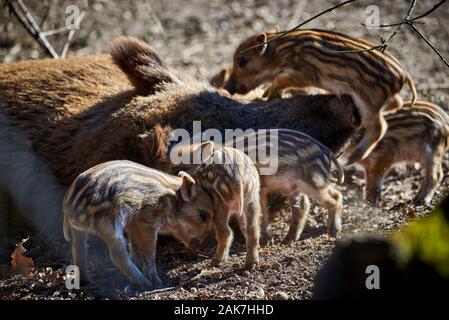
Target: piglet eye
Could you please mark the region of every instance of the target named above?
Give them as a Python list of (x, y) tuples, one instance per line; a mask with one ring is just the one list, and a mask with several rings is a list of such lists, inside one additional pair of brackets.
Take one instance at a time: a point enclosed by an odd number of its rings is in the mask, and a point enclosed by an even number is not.
[(239, 68), (243, 68), (247, 65), (248, 61), (248, 59), (243, 57), (240, 57), (238, 60), (238, 64)]
[(207, 212), (203, 210), (198, 210), (199, 216), (202, 222), (205, 223), (208, 221), (209, 216)]

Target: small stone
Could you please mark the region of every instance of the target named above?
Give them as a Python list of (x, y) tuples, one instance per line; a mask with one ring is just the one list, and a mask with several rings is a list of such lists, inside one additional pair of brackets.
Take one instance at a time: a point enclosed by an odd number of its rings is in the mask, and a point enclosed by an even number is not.
[(288, 300), (289, 297), (288, 296), (285, 292), (280, 291), (278, 292), (277, 292), (272, 295), (272, 299), (275, 300)]

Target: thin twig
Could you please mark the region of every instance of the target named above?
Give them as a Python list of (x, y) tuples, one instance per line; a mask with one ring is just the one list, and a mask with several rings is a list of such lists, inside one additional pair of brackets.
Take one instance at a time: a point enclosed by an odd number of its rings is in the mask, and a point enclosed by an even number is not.
[(389, 44), (392, 40), (398, 33), (402, 27), (406, 20), (407, 21), (408, 21), (413, 11), (416, 4), (416, 0), (412, 0), (406, 15), (404, 19), (403, 18), (403, 23), (399, 24), (387, 40), (382, 43), (382, 53), (385, 51)]
[(178, 289), (182, 286), (180, 285), (177, 286), (169, 287), (157, 289), (147, 292), (144, 292), (145, 295), (148, 295), (158, 293), (170, 291)]
[(55, 50), (48, 41), (45, 36), (41, 31), (39, 27), (32, 16), (29, 12), (22, 0), (9, 0), (7, 3), (11, 10), (18, 18), (25, 28), (41, 45), (53, 58), (58, 59), (59, 57)]
[(444, 63), (449, 67), (449, 63), (445, 58), (438, 50), (437, 48), (432, 45), (432, 44), (421, 31), (414, 26), (413, 22), (408, 22), (408, 24), (427, 44), (427, 45), (431, 47), (432, 49), (439, 57), (443, 62)]
[(208, 272), (206, 271), (205, 273), (204, 268), (200, 273), (191, 278), (187, 280), (182, 282), (175, 286), (158, 289), (153, 290), (148, 292), (143, 293), (146, 295), (147, 295), (164, 292), (175, 290), (179, 289), (189, 284), (198, 280)]
[(71, 30), (66, 27), (61, 27), (61, 28), (50, 30), (44, 31), (42, 32), (46, 37), (61, 33)]
[[(397, 26), (402, 23), (401, 21), (401, 23), (385, 24), (374, 26), (370, 26), (370, 28), (374, 29), (377, 28), (383, 28)], [(415, 24), (425, 24), (425, 22), (421, 21), (414, 21)], [(361, 25), (365, 27), (368, 27), (368, 25), (367, 24), (362, 22)], [(413, 21), (413, 19), (409, 20), (412, 21)]]
[(406, 15), (400, 24), (398, 24), (396, 28), (391, 34), (387, 40), (383, 39), (380, 35), (381, 39), (381, 44), (374, 46), (370, 48), (365, 48), (357, 50), (341, 50), (331, 51), (331, 53), (356, 53), (376, 50), (380, 50), (383, 54), (384, 53), (390, 43), (393, 39), (399, 32), (403, 25), (408, 23), (410, 21), (410, 17), (413, 11), (416, 4), (416, 0), (412, 0), (410, 5), (407, 11)]
[(264, 42), (247, 48), (241, 51), (241, 53), (245, 52), (246, 51), (266, 44), (270, 42), (285, 36), (286, 35), (300, 28), (304, 25), (324, 14), (332, 11), (340, 7), (356, 1), (357, 0), (348, 0), (325, 10), (317, 14), (296, 26), (288, 30), (283, 32), (272, 38)]
[[(419, 23), (424, 24), (424, 22), (422, 22), (416, 21), (428, 15), (434, 11), (448, 0), (442, 0), (436, 4), (430, 9), (424, 13), (405, 22), (408, 23), (409, 21), (415, 23), (415, 24)], [(397, 26), (403, 23), (404, 22), (399, 22), (401, 23), (385, 24), (379, 25), (372, 28), (381, 28), (388, 27)], [(362, 23), (363, 26), (366, 26), (366, 24)]]
[(446, 2), (448, 0), (443, 0), (433, 6), (431, 9), (421, 15), (418, 16), (413, 18), (412, 21), (413, 23), (416, 20), (420, 19), (428, 15), (434, 11), (440, 6)]

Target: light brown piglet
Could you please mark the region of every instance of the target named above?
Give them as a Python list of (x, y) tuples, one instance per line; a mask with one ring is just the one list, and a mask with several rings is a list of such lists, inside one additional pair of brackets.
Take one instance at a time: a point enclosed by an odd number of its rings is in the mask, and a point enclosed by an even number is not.
[(337, 236), (341, 230), (341, 216), (343, 195), (331, 184), (332, 172), (332, 163), (336, 167), (339, 185), (343, 182), (343, 172), (333, 152), (321, 143), (310, 136), (299, 131), (284, 129), (269, 129), (250, 132), (238, 136), (225, 145), (243, 148), (245, 153), (253, 160), (260, 173), (262, 214), (262, 239), (265, 244), (271, 237), (271, 233), (267, 230), (270, 223), (268, 208), (268, 193), (276, 193), (287, 197), (291, 207), (292, 215), (289, 230), (282, 243), (288, 243), (299, 239), (303, 230), (309, 210), (309, 197), (328, 210), (328, 231), (331, 236)]
[(228, 258), (233, 236), (229, 223), (230, 215), (237, 215), (241, 231), (245, 237), (247, 250), (245, 268), (252, 269), (259, 261), (259, 253), (260, 221), (261, 213), (259, 193), (260, 185), (258, 173), (250, 158), (235, 148), (223, 148), (213, 151), (213, 142), (202, 143), (203, 162), (193, 172), (192, 177), (206, 190), (211, 194), (214, 201), (215, 214), (213, 220), (217, 242), (217, 249), (212, 264), (216, 266)]
[[(404, 108), (385, 116), (388, 125), (388, 129), (384, 137), (370, 155), (365, 159), (356, 163), (363, 167), (366, 175), (365, 195), (367, 200), (374, 205), (379, 205), (384, 178), (391, 167), (400, 162), (419, 163), (425, 170), (424, 179), (420, 189), (414, 201), (421, 204), (429, 204), (435, 192), (443, 177), (442, 163), (444, 155), (449, 147), (449, 117), (443, 109), (432, 103), (421, 101), (417, 101), (414, 108)], [(405, 102), (406, 107), (411, 102)]]
[[(87, 234), (95, 235), (104, 241), (108, 248), (112, 261), (129, 280), (132, 286), (138, 289), (148, 289), (162, 284), (156, 268), (156, 241), (159, 233), (172, 235), (189, 247), (196, 248), (199, 241), (212, 231), (213, 204), (210, 196), (191, 176), (181, 171), (177, 177), (128, 161), (122, 161), (112, 161), (100, 164), (80, 174), (69, 188), (64, 199), (64, 234), (66, 239), (71, 241), (73, 263), (80, 268), (81, 281), (88, 282), (86, 247)], [(130, 241), (131, 257), (128, 253), (125, 238), (126, 233)]]
[(288, 87), (302, 87), (315, 86), (336, 94), (349, 94), (352, 98), (360, 113), (364, 132), (363, 138), (355, 148), (349, 158), (348, 164), (365, 158), (369, 154), (384, 135), (387, 127), (382, 111), (391, 111), (402, 107), (402, 100), (399, 93), (404, 83), (408, 83), (413, 96), (412, 106), (416, 98), (416, 90), (412, 80), (408, 73), (404, 71), (397, 60), (392, 56), (379, 50), (370, 50), (374, 45), (362, 39), (340, 33), (315, 29), (304, 29), (289, 33), (282, 37), (277, 37), (280, 33), (260, 33), (250, 37), (242, 42), (236, 50), (233, 59), (233, 68), (225, 87), (231, 94), (238, 93), (243, 94), (264, 83), (270, 83), (270, 87), (266, 90), (265, 94), (269, 99), (280, 96), (281, 91)]

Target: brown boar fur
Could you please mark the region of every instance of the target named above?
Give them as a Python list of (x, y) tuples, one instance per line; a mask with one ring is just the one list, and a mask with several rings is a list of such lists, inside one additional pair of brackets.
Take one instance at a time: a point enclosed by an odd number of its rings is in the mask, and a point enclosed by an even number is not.
[[(192, 130), (192, 120), (202, 120), (202, 130), (209, 128), (270, 128), (279, 127), (297, 130), (311, 135), (337, 153), (341, 151), (360, 123), (359, 116), (349, 96), (323, 95), (295, 96), (289, 99), (277, 99), (269, 102), (259, 101), (244, 103), (223, 95), (209, 85), (192, 79), (173, 75), (171, 83), (166, 77), (162, 83), (146, 77), (158, 77), (160, 73), (134, 73), (147, 83), (157, 83), (152, 95), (143, 95), (142, 88), (134, 89), (126, 77), (106, 54), (57, 60), (29, 61), (0, 65), (0, 116), (5, 116), (28, 142), (32, 150), (47, 166), (56, 179), (64, 188), (70, 184), (78, 174), (95, 165), (110, 160), (127, 159), (152, 166), (144, 156), (140, 148), (142, 141), (141, 135), (152, 129), (158, 124)], [(111, 52), (120, 53), (113, 58), (120, 66), (123, 59), (146, 64), (148, 60), (129, 60), (128, 54), (135, 52), (135, 47), (127, 51), (126, 45), (118, 51), (111, 48)], [(159, 70), (165, 75), (172, 73), (161, 65)], [(0, 128), (0, 132), (8, 136), (9, 131)], [(142, 52), (154, 52), (148, 46)], [(124, 45), (133, 39), (122, 39)], [(10, 170), (7, 165), (0, 170)], [(133, 70), (145, 70), (137, 66)], [(8, 190), (12, 185), (5, 185)], [(9, 149), (11, 155), (15, 150)], [(129, 72), (129, 67), (123, 70)]]

